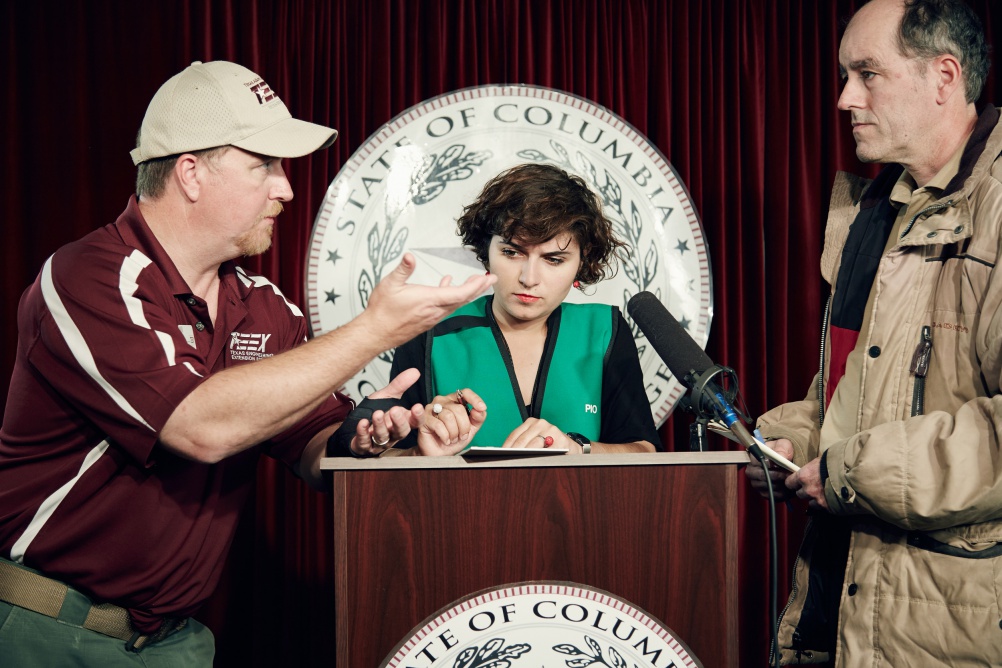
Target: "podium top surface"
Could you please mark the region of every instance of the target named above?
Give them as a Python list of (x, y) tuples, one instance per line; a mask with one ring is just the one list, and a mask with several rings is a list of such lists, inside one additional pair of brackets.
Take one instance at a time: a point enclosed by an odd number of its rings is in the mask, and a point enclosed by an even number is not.
[(497, 457), (483, 456), (454, 456), (432, 457), (405, 456), (394, 454), (405, 452), (397, 450), (381, 457), (362, 459), (343, 457), (321, 459), (321, 470), (338, 471), (363, 470), (511, 468), (622, 466), (705, 465), (746, 465), (751, 457), (743, 451), (677, 452), (642, 454), (616, 454), (521, 456), (506, 455)]

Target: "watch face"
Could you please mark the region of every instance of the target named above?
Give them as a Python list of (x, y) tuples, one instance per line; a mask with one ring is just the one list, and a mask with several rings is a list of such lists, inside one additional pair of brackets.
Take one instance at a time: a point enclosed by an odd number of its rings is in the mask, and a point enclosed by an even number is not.
[[(637, 346), (647, 396), (656, 424), (662, 424), (685, 389), (670, 372), (627, 313), (626, 304), (639, 291), (653, 292), (701, 347), (707, 343), (712, 309), (710, 264), (699, 219), (685, 187), (666, 158), (624, 119), (586, 99), (544, 87), (504, 85), (475, 87), (451, 92), (408, 109), (374, 133), (343, 167), (329, 187), (315, 222), (306, 269), (306, 302), (312, 329), (317, 336), (347, 323), (364, 309), (374, 286), (410, 251), (419, 262), (410, 282), (436, 286), (446, 274), (456, 283), (484, 269), (456, 234), (456, 220), (489, 179), (517, 164), (533, 162), (554, 165), (581, 177), (598, 196), (619, 237), (631, 246), (615, 276), (583, 291), (573, 290), (566, 301), (613, 304), (621, 308)], [(387, 351), (371, 362), (341, 389), (356, 400), (388, 384), (393, 351)]]

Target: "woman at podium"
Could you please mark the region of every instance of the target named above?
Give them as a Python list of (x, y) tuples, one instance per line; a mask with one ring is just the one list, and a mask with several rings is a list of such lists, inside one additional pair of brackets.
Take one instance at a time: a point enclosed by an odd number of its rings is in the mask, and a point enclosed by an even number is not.
[(416, 447), (412, 454), (455, 454), (470, 447), (561, 448), (574, 455), (595, 452), (651, 452), (662, 449), (644, 389), (643, 378), (631, 330), (617, 307), (603, 304), (564, 304), (571, 289), (584, 289), (615, 273), (614, 261), (625, 244), (615, 237), (611, 222), (603, 215), (600, 200), (581, 179), (549, 164), (523, 164), (495, 176), (459, 218), (457, 233), (489, 272), (498, 276), (493, 293), (461, 308), (431, 330), (396, 349), (391, 376), (415, 366), (423, 375), (402, 397), (404, 405), (422, 404), (426, 408), (419, 427), (396, 447)]

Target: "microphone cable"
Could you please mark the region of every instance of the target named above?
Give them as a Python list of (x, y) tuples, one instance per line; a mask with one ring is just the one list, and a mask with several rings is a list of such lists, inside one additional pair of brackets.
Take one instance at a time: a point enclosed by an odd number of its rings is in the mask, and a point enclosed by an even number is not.
[[(775, 453), (765, 445), (764, 439), (759, 430), (755, 429), (752, 435), (745, 432), (746, 436), (750, 437), (751, 445), (745, 448), (749, 455), (759, 462), (763, 469), (768, 493), (769, 519), (769, 613), (771, 637), (769, 658), (769, 665), (779, 667), (780, 656), (778, 642), (778, 584), (779, 580), (778, 557), (778, 532), (776, 512), (776, 502), (772, 479), (769, 473), (769, 456), (776, 457)], [(719, 430), (724, 427), (722, 422), (715, 420), (710, 423), (715, 427), (714, 431), (731, 438), (727, 433)], [(770, 451), (770, 456), (766, 455), (763, 448)], [(779, 459), (786, 461), (781, 455)]]
[[(770, 654), (773, 659), (772, 665), (776, 668), (780, 667), (780, 655), (778, 641), (778, 580), (779, 576), (778, 567), (778, 550), (777, 523), (774, 491), (766, 457), (757, 448), (749, 451), (758, 461), (763, 468), (768, 492), (770, 551), (770, 595), (771, 647)], [(763, 440), (761, 435), (756, 428), (755, 433), (756, 440)]]

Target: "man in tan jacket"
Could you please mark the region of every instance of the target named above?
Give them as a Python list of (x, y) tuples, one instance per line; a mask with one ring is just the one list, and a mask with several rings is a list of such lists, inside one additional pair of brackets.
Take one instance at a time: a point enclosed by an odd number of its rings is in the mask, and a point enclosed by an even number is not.
[[(1002, 665), (1002, 314), (1002, 276), (996, 271), (1002, 222), (1002, 136), (997, 108), (975, 109), (988, 69), (988, 49), (978, 18), (959, 0), (873, 0), (858, 11), (846, 28), (838, 56), (845, 84), (838, 107), (849, 113), (859, 159), (888, 165), (871, 184), (841, 175), (833, 191), (821, 271), (832, 286), (824, 334), (824, 364), (807, 399), (778, 407), (760, 418), (760, 427), (775, 449), (803, 466), (796, 474), (769, 473), (814, 509), (795, 569), (791, 600), (781, 618), (778, 637), (783, 664), (834, 662), (836, 666)], [(754, 487), (763, 490), (765, 473), (758, 465), (747, 470)]]

